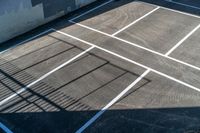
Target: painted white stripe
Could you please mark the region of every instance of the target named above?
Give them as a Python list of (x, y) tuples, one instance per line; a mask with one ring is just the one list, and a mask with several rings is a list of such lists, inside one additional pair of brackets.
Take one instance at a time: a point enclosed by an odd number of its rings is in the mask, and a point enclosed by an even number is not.
[(200, 10), (200, 7), (198, 7), (186, 4), (178, 2), (176, 2), (172, 0), (164, 0), (167, 2), (172, 3), (183, 6), (191, 8)]
[(2, 131), (5, 131), (7, 133), (14, 133), (9, 129), (4, 125), (4, 124), (0, 122), (0, 128), (4, 130)]
[(131, 26), (135, 24), (141, 20), (145, 18), (151, 14), (159, 9), (160, 9), (159, 5), (158, 7), (149, 12), (141, 17), (137, 19), (128, 25), (118, 31), (111, 35), (114, 36), (125, 30)]
[[(200, 16), (199, 16), (192, 14), (180, 11), (173, 9), (161, 6), (160, 5), (161, 8), (167, 10), (181, 14), (193, 17), (198, 18), (200, 18)], [(148, 3), (140, 1), (142, 3), (143, 3), (155, 6), (155, 4)]]
[(71, 19), (70, 20), (72, 21), (81, 17), (93, 11), (106, 5), (112, 2), (114, 0), (110, 0), (92, 9), (85, 12), (78, 16)]
[(30, 87), (34, 85), (42, 80), (46, 78), (55, 72), (67, 65), (83, 55), (94, 48), (96, 46), (93, 46), (89, 48), (88, 49), (72, 58), (66, 62), (57, 67), (51, 71), (47, 73), (35, 81), (31, 83), (25, 87), (21, 89), (14, 94), (5, 99), (0, 102), (0, 106), (1, 106), (16, 96), (25, 91)]
[(125, 40), (115, 36), (113, 36), (107, 33), (100, 31), (96, 29), (94, 29), (92, 28), (79, 23), (77, 23), (73, 21), (68, 21), (77, 25), (88, 29), (99, 33), (107, 36), (121, 41), (126, 43), (132, 45), (141, 49), (143, 49), (150, 52), (155, 54), (163, 56), (162, 55), (162, 54), (153, 50), (149, 49), (139, 45)]
[(191, 64), (184, 62), (180, 60), (176, 59), (172, 57), (166, 56), (163, 54), (150, 49), (144, 47), (134, 43), (128, 41), (117, 37), (115, 36), (113, 36), (109, 34), (103, 32), (92, 28), (87, 26), (83, 25), (82, 24), (71, 21), (68, 22), (70, 22), (80, 26), (91, 30), (102, 34), (107, 36), (121, 41), (126, 43), (127, 44), (131, 45), (136, 47), (150, 52), (158, 55), (169, 59), (179, 63), (195, 69), (200, 71), (200, 68)]
[(168, 56), (177, 48), (187, 39), (195, 32), (200, 28), (200, 23), (197, 27), (196, 25), (196, 28), (195, 28), (188, 34), (182, 39), (170, 50), (164, 55), (167, 56)]
[(133, 87), (147, 75), (150, 71), (149, 69), (147, 70), (139, 77), (132, 83), (119, 94), (111, 101), (103, 108), (97, 113), (87, 122), (79, 129), (75, 132), (77, 133), (81, 133), (82, 132), (94, 122), (109, 108), (114, 104), (122, 97)]
[(8, 51), (9, 50), (10, 50), (17, 47), (18, 46), (32, 40), (38, 37), (47, 33), (51, 31), (53, 29), (49, 29), (45, 31), (40, 33), (41, 34), (37, 34), (37, 35), (32, 37), (17, 44), (16, 44), (13, 46), (1, 52), (0, 53), (1, 54), (2, 54)]
[(151, 71), (156, 73), (162, 76), (174, 81), (190, 88), (199, 92), (200, 92), (200, 89), (194, 86), (184, 82), (168, 75), (158, 71), (154, 69), (144, 65), (132, 60), (118, 54), (103, 48), (91, 43), (81, 39), (68, 34), (61, 31), (57, 31), (54, 29), (56, 32), (72, 38), (79, 41), (89, 45), (92, 46), (93, 46), (112, 55), (113, 55), (127, 61), (133, 64), (135, 64), (146, 69), (152, 70)]
[[(82, 132), (89, 126), (94, 122), (110, 107), (114, 104), (125, 94), (134, 86), (144, 77), (151, 71), (156, 72), (156, 73), (168, 78), (175, 81), (187, 86), (190, 87), (195, 90), (200, 91), (200, 89), (183, 82), (178, 80), (174, 78), (157, 71), (147, 67), (143, 65), (126, 58), (117, 54), (107, 50), (99, 47), (93, 44), (90, 46), (94, 46), (104, 51), (121, 58), (131, 62), (147, 69), (142, 75), (131, 84), (123, 91), (116, 97), (110, 102), (94, 116), (78, 130), (77, 129), (76, 133), (80, 133)], [(130, 24), (113, 34), (112, 36), (114, 36), (128, 28), (136, 23), (150, 14), (155, 11), (159, 9), (161, 7), (158, 7), (151, 12), (138, 19), (134, 22)], [(187, 38), (187, 36), (184, 38), (175, 46), (169, 51), (165, 54), (166, 55), (173, 51), (175, 49), (184, 41), (192, 34), (191, 32), (189, 36), (189, 33)], [(191, 66), (198, 69), (200, 69), (195, 66), (193, 66), (184, 62), (180, 61), (170, 57), (169, 59), (171, 59), (180, 63), (187, 65), (191, 67)], [(79, 41), (83, 41), (84, 43), (91, 44), (91, 43), (85, 41), (75, 37), (74, 39), (78, 39)], [(72, 21), (75, 19), (73, 19), (69, 21), (76, 24), (76, 23)], [(196, 30), (196, 27), (193, 31), (195, 32), (198, 28)], [(57, 31), (62, 34), (64, 33)], [(156, 53), (159, 55), (161, 54), (160, 53)], [(73, 36), (68, 36), (71, 37), (73, 38)], [(192, 15), (188, 14), (191, 16), (194, 16)], [(163, 56), (163, 54), (160, 55), (162, 56)], [(103, 31), (102, 33), (104, 34)], [(180, 13), (182, 13), (181, 11)], [(188, 15), (187, 13), (186, 15)], [(155, 52), (154, 50), (153, 52)]]
[[(72, 38), (84, 43), (88, 44), (89, 45), (94, 46), (99, 49), (113, 55), (129, 62), (137, 65), (147, 69), (150, 71), (154, 72), (162, 76), (174, 81), (190, 88), (199, 92), (200, 92), (200, 89), (184, 82), (174, 78), (168, 75), (158, 71), (146, 66), (136, 62), (120, 55), (106, 49), (100, 47), (88, 42), (78, 38), (65, 33), (60, 31), (58, 31), (54, 30), (57, 32)], [(102, 115), (105, 111), (101, 111), (97, 114), (91, 119), (82, 127), (76, 132), (78, 133), (84, 131), (87, 127), (93, 123), (96, 119)]]

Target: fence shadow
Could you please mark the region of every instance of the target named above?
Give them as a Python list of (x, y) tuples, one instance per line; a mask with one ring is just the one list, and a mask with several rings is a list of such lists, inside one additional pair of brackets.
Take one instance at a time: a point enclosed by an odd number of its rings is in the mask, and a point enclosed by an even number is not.
[[(96, 109), (82, 102), (82, 99), (87, 97), (128, 73), (138, 77), (139, 75), (119, 67), (105, 59), (104, 59), (91, 53), (89, 55), (96, 56), (94, 57), (105, 61), (105, 63), (99, 66), (56, 88), (49, 85), (44, 82), (41, 82), (33, 87), (27, 88), (27, 92), (20, 95), (14, 100), (5, 106), (0, 107), (0, 121), (4, 123), (16, 133), (23, 133), (32, 132), (43, 133), (45, 132), (50, 133), (52, 132), (57, 133), (74, 132), (96, 113), (101, 109)], [(195, 133), (200, 131), (200, 107), (181, 107), (148, 109), (144, 108), (139, 109), (128, 107), (125, 109), (110, 109), (95, 123), (88, 129), (88, 132), (158, 132), (191, 133)], [(81, 97), (75, 98), (69, 95), (64, 95), (58, 91), (73, 82), (107, 65), (110, 65), (124, 71), (121, 75), (107, 82), (101, 86)], [(14, 92), (14, 93), (20, 88), (26, 87), (26, 85), (35, 80), (35, 77), (27, 73), (26, 70), (62, 54), (75, 48), (81, 49), (71, 44), (72, 48), (68, 49), (39, 61), (31, 65), (24, 68), (18, 68), (18, 66), (8, 61), (1, 59), (0, 66), (0, 82), (6, 89), (0, 92), (1, 95), (5, 93)], [(59, 29), (69, 26), (74, 24), (66, 22), (66, 17), (71, 18), (88, 10), (106, 1), (104, 0), (100, 0), (80, 10), (74, 12), (29, 32), (0, 45), (0, 50), (5, 50), (19, 42), (36, 35), (42, 31), (56, 25)], [(182, 11), (199, 15), (199, 11), (172, 5), (166, 2), (150, 0), (140, 0), (140, 1)], [(79, 20), (80, 22), (109, 11), (134, 1), (132, 0), (122, 0), (114, 3), (103, 10), (99, 10), (96, 12), (83, 19)], [(145, 83), (134, 90), (126, 94), (122, 99), (127, 97), (150, 82), (152, 82), (144, 77)], [(14, 60), (19, 60), (23, 57), (28, 56), (27, 54)], [(81, 60), (88, 57), (88, 55), (79, 59)], [(14, 76), (18, 74), (21, 75)], [(41, 36), (47, 35), (45, 34)]]

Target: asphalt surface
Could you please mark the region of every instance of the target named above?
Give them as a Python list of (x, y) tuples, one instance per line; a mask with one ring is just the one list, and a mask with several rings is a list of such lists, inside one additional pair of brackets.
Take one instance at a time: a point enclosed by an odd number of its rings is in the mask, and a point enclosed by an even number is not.
[[(85, 12), (78, 12), (69, 17), (60, 19), (10, 41), (10, 43), (17, 42), (12, 47), (7, 50), (0, 53), (0, 132), (7, 133), (53, 133), (86, 132), (121, 132), (180, 133), (198, 133), (200, 129), (200, 62), (199, 53), (200, 17), (193, 14), (198, 14), (196, 7), (190, 15), (192, 6), (200, 7), (200, 2), (195, 1), (190, 3), (188, 0), (181, 1), (177, 0), (172, 2), (187, 4), (191, 6), (186, 6), (165, 1), (158, 1), (156, 2), (149, 0), (138, 1), (126, 0), (125, 1), (109, 2), (103, 6), (99, 7), (100, 3), (94, 4), (90, 7), (86, 7), (86, 14), (82, 15)], [(52, 28), (43, 34), (44, 30), (50, 28)], [(90, 11), (94, 7), (98, 7), (96, 10)]]

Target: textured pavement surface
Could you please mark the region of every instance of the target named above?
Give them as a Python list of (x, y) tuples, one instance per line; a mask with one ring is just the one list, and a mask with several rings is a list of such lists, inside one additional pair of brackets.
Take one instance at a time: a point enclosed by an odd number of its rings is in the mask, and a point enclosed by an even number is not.
[[(110, 2), (92, 11), (90, 9), (97, 7), (104, 2), (97, 2), (90, 6), (69, 16), (64, 17), (8, 42), (2, 45), (13, 44), (9, 49), (0, 53), (0, 122), (6, 126), (9, 130), (15, 133), (65, 133), (78, 131), (81, 127), (85, 127), (84, 132), (139, 132), (148, 132), (153, 133), (157, 132), (176, 133), (197, 133), (200, 129), (200, 77), (199, 42), (200, 30), (198, 26), (200, 23), (200, 17), (190, 14), (188, 7), (183, 12), (183, 5), (176, 5), (166, 1), (153, 2), (149, 0), (138, 1), (127, 0), (116, 2)], [(107, 107), (101, 115), (86, 127), (83, 125), (95, 117), (95, 114)], [(200, 2), (190, 2), (186, 0), (182, 1), (176, 0), (175, 2), (181, 2), (195, 6), (200, 6)], [(53, 28), (42, 34), (43, 30), (50, 27)], [(4, 127), (0, 126), (0, 132), (6, 132)], [(127, 88), (127, 92), (119, 97), (118, 96)], [(141, 77), (147, 70), (150, 71)], [(197, 14), (196, 8), (193, 14)], [(22, 41), (20, 45), (14, 46)], [(116, 97), (117, 101), (112, 103)], [(108, 106), (111, 101), (112, 106)], [(80, 14), (90, 11), (83, 15)], [(134, 86), (130, 86), (135, 82)], [(171, 51), (169, 55), (167, 53)]]

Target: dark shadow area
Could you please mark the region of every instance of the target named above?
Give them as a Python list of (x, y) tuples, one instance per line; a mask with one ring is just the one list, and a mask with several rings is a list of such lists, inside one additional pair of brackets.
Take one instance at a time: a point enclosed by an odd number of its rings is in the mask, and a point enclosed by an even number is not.
[[(90, 119), (93, 115), (99, 111), (82, 100), (94, 94), (103, 88), (108, 86), (115, 81), (128, 74), (138, 77), (141, 76), (136, 73), (130, 71), (114, 64), (107, 60), (92, 53), (88, 53), (88, 54), (74, 61), (66, 66), (72, 65), (93, 55), (97, 59), (102, 60), (106, 63), (101, 64), (82, 74), (72, 79), (57, 87), (53, 87), (45, 82), (40, 82), (26, 89), (26, 91), (20, 94), (14, 99), (8, 102), (7, 104), (0, 107), (0, 121), (9, 127), (15, 133), (63, 133), (74, 132)], [(183, 107), (147, 109), (136, 109), (128, 106), (127, 109), (110, 109), (90, 127), (87, 130), (87, 132), (142, 132), (150, 132), (154, 133), (157, 132), (188, 133), (196, 133), (200, 132), (200, 107)], [(10, 94), (16, 93), (19, 89), (24, 88), (29, 84), (37, 79), (37, 78), (27, 72), (28, 69), (32, 68), (59, 56), (76, 48), (83, 52), (85, 50), (65, 41), (56, 38), (58, 41), (49, 45), (36, 50), (15, 59), (8, 61), (0, 58), (0, 83), (2, 88), (7, 88), (0, 92), (0, 99), (3, 99)], [(91, 91), (84, 95), (79, 97), (74, 97), (69, 94), (63, 94), (61, 90), (66, 89), (69, 85), (102, 68), (110, 64), (113, 68), (117, 68), (123, 71), (123, 73), (104, 83), (98, 87), (92, 89)], [(107, 0), (100, 0), (90, 5), (38, 28), (11, 40), (3, 44), (0, 44), (0, 49), (4, 50), (28, 38), (32, 37), (53, 26), (60, 29), (74, 24), (66, 22), (66, 18), (72, 18), (105, 2)], [(72, 47), (34, 62), (23, 68), (19, 68), (15, 63), (30, 55), (57, 43), (58, 42), (64, 42)], [(142, 0), (140, 1), (182, 11), (198, 15), (199, 11), (183, 7), (173, 5), (168, 2), (148, 0)], [(124, 5), (134, 1), (132, 0), (121, 0), (118, 2), (114, 2), (104, 10), (100, 10), (89, 15), (78, 21), (80, 22)], [(117, 102), (120, 102), (151, 82), (148, 78), (142, 78), (145, 82), (137, 88), (130, 91)], [(34, 40), (49, 33), (46, 33), (31, 40)], [(190, 2), (185, 0), (184, 2)]]
[[(87, 104), (83, 103), (81, 100), (94, 93), (103, 87), (111, 83), (127, 73), (126, 71), (117, 77), (106, 83), (100, 87), (95, 89), (82, 97), (78, 98), (79, 99), (73, 97), (64, 95), (59, 92), (59, 89), (81, 78), (95, 70), (91, 70), (91, 71), (80, 76), (73, 80), (58, 88), (54, 88), (50, 86), (45, 83), (41, 82), (35, 86), (28, 88), (25, 94), (20, 94), (17, 99), (15, 99), (7, 105), (0, 110), (0, 121), (10, 128), (13, 132), (18, 133), (42, 133), (46, 132), (51, 133), (62, 133), (75, 132), (79, 128), (100, 110), (95, 110)], [(198, 133), (200, 126), (200, 113), (199, 115), (200, 107), (168, 108), (144, 109), (135, 109), (131, 107), (129, 108), (125, 109), (110, 109), (85, 131), (90, 132), (135, 132), (150, 132), (154, 133), (159, 132), (182, 133)], [(14, 82), (22, 87), (26, 87), (21, 82), (1, 70), (1, 74), (2, 74)], [(129, 96), (140, 88), (144, 86), (149, 83), (148, 78), (145, 83), (136, 89), (126, 94), (123, 98), (118, 101), (119, 102)], [(97, 69), (104, 66), (108, 64), (108, 62), (99, 67), (95, 69)], [(11, 90), (14, 88), (7, 87)], [(7, 85), (4, 83), (5, 86), (9, 86)]]
[[(16, 65), (12, 64), (12, 61), (8, 62), (2, 59), (0, 60), (5, 63), (1, 65), (0, 66), (0, 78), (1, 76), (0, 82), (3, 86), (7, 88), (7, 89), (3, 91), (1, 91), (1, 99), (7, 96), (4, 94), (10, 94), (6, 90), (8, 90), (15, 93), (21, 88), (25, 88), (26, 86), (32, 82), (33, 82), (38, 79), (34, 77), (26, 72), (26, 70), (36, 65), (38, 65), (42, 63), (42, 62), (47, 60), (50, 58), (48, 58), (33, 64), (32, 64), (23, 69), (18, 68)], [(64, 87), (85, 76), (108, 64), (113, 66), (124, 71), (122, 74), (101, 86), (78, 100), (78, 101), (88, 96), (98, 90), (114, 81), (124, 75), (128, 73), (129, 73), (138, 77), (139, 75), (129, 71), (116, 65), (111, 63), (108, 61), (107, 60), (95, 55), (96, 54), (89, 53), (90, 55), (95, 56), (95, 57), (105, 61), (105, 63), (101, 65), (74, 79), (61, 86), (56, 89), (49, 86), (44, 83), (40, 82), (33, 87), (34, 88), (38, 88), (44, 90), (53, 90), (48, 93), (44, 95), (37, 95), (37, 93), (36, 93), (29, 88), (27, 88), (27, 89), (32, 95), (36, 95), (39, 97), (47, 96), (48, 95), (52, 93), (56, 92)], [(16, 103), (14, 103), (5, 108), (0, 110), (0, 111), (4, 111), (13, 106), (25, 100), (22, 95), (17, 95), (20, 96), (22, 99)], [(65, 66), (66, 67), (75, 63), (88, 57), (88, 55), (86, 55), (82, 57)], [(146, 81), (143, 86), (150, 82), (151, 81), (145, 78), (143, 79)], [(129, 94), (133, 93), (135, 91), (140, 88), (138, 88), (132, 92), (129, 92)], [(20, 72), (20, 75), (16, 75), (19, 74)]]
[(31, 6), (27, 0), (15, 1), (14, 2), (11, 0), (7, 0), (6, 2), (0, 1), (0, 5), (5, 5), (0, 8), (6, 8), (0, 11), (0, 15), (2, 15), (6, 13), (13, 12), (15, 12), (19, 10), (23, 7), (26, 8), (30, 8)]
[[(8, 76), (12, 77), (18, 74), (25, 73), (28, 75), (30, 75), (31, 74), (27, 74), (26, 71), (27, 70), (31, 68), (33, 68), (38, 65), (40, 65), (45, 62), (53, 58), (55, 58), (60, 55), (61, 55), (66, 52), (70, 52), (71, 50), (75, 48), (81, 50), (79, 51), (84, 51), (86, 50), (82, 48), (75, 45), (71, 43), (55, 37), (50, 35), (47, 35), (59, 41), (50, 44), (46, 46), (45, 46), (30, 52), (12, 60), (8, 61), (2, 58), (0, 58), (0, 71), (3, 71), (1, 72), (0, 73), (0, 80), (2, 80), (2, 81), (8, 77)], [(45, 56), (45, 58), (41, 58), (38, 60), (36, 60), (30, 64), (29, 64), (23, 68), (19, 68), (17, 64), (18, 62), (25, 61), (24, 58), (25, 57), (29, 56), (29, 58), (30, 60), (32, 55), (33, 57), (34, 53), (37, 53), (42, 54), (39, 52), (49, 48), (49, 50), (52, 45), (57, 45), (57, 42), (62, 42), (66, 44), (71, 46), (71, 47), (58, 53), (51, 54), (50, 56)], [(137, 76), (141, 76), (137, 74), (132, 72), (131, 71), (116, 65), (112, 63), (106, 59), (92, 53), (88, 52), (88, 54), (93, 56), (101, 60), (103, 60), (114, 67), (118, 68), (128, 73), (130, 73)], [(78, 59), (77, 59), (71, 63), (65, 66), (68, 66), (81, 60), (87, 57), (88, 57), (88, 55), (84, 55), (84, 56)], [(147, 79), (144, 80), (146, 80), (149, 82), (151, 82)]]
[[(99, 5), (104, 3), (105, 2), (109, 1), (107, 0), (99, 0), (95, 2), (94, 2), (91, 4), (75, 11), (57, 19), (53, 21), (32, 30), (26, 33), (12, 39), (4, 43), (0, 44), (0, 52), (10, 48), (18, 44), (21, 45), (25, 43), (20, 44), (22, 42), (35, 36), (36, 36), (42, 32), (49, 29), (49, 28), (56, 27), (59, 29), (73, 25), (73, 24), (66, 21), (79, 15), (89, 10), (94, 8)], [(88, 17), (84, 17), (84, 20), (109, 11), (124, 5), (134, 1), (135, 0), (121, 0), (116, 2), (114, 1), (109, 4), (112, 6), (109, 6), (103, 10), (100, 10), (97, 12), (92, 13), (92, 15)], [(42, 36), (44, 36), (51, 32), (51, 31), (37, 37), (27, 41), (28, 42), (32, 40), (34, 40)]]
[[(60, 0), (55, 0), (57, 1), (51, 0), (31, 0), (32, 6), (35, 6), (39, 4), (42, 4), (43, 6), (44, 17), (47, 18), (52, 16), (59, 12), (63, 12), (64, 11), (66, 13), (70, 11), (66, 8), (69, 6), (73, 9), (77, 8), (75, 6), (75, 1), (69, 0), (64, 0), (66, 1)], [(50, 8), (51, 10), (48, 9)], [(56, 5), (58, 6), (55, 6)]]
[[(93, 53), (89, 53), (67, 65), (66, 66), (72, 65), (90, 56), (94, 56), (96, 58), (105, 62), (105, 63), (94, 68), (89, 71), (84, 73), (77, 77), (68, 81), (64, 84), (56, 88), (51, 86), (47, 83), (42, 81), (28, 88), (25, 86), (38, 79), (27, 72), (27, 70), (37, 65), (41, 65), (42, 63), (51, 59), (65, 52), (67, 52), (75, 48), (80, 49), (78, 50), (83, 51), (83, 49), (67, 42), (58, 39), (57, 38), (58, 42), (62, 42), (66, 43), (72, 47), (60, 53), (55, 54), (40, 60), (37, 60), (37, 62), (33, 62), (24, 68), (20, 68), (14, 63), (21, 60), (25, 57), (56, 44), (57, 42), (48, 45), (12, 60), (8, 61), (1, 59), (0, 62), (0, 84), (2, 88), (0, 101), (15, 93), (22, 88), (26, 88), (26, 91), (17, 95), (17, 96), (0, 107), (0, 122), (7, 122), (11, 124), (13, 128), (17, 128), (15, 132), (28, 132), (29, 128), (32, 131), (29, 132), (70, 132), (81, 126), (84, 122), (93, 116), (97, 111), (92, 111), (88, 116), (87, 112), (82, 114), (81, 110), (86, 111), (92, 110), (95, 108), (85, 103), (82, 100), (94, 94), (98, 91), (108, 86), (125, 75), (130, 74), (139, 77), (139, 75), (114, 64), (103, 58), (98, 56)], [(108, 65), (121, 70), (124, 72), (119, 75), (106, 82), (100, 86), (91, 90), (91, 91), (84, 95), (79, 97), (74, 97), (69, 94), (63, 94), (61, 90), (63, 89), (67, 89), (70, 84), (75, 82), (80, 79), (100, 69)], [(9, 114), (15, 117), (15, 114), (19, 114), (22, 112), (26, 114), (27, 111), (28, 116), (24, 116), (22, 119), (28, 120), (27, 122), (22, 122), (20, 119), (22, 118), (10, 118), (5, 114)], [(144, 78), (145, 83), (133, 90), (128, 93), (124, 97), (124, 98), (133, 93), (150, 82), (152, 82), (148, 79)], [(31, 125), (27, 126), (27, 130), (23, 130), (21, 126), (18, 127), (18, 124), (13, 123), (13, 119), (14, 120), (18, 121), (20, 125), (23, 125), (22, 123), (26, 123), (33, 122)], [(37, 116), (33, 115), (30, 122), (29, 119), (29, 115), (36, 113), (38, 112), (43, 112), (44, 114), (41, 113)], [(74, 110), (80, 110), (81, 113), (70, 113)], [(49, 111), (57, 116), (49, 116)], [(38, 128), (33, 130), (34, 126), (39, 126)], [(61, 117), (63, 118), (62, 122), (60, 121)], [(51, 130), (49, 126), (53, 128)], [(55, 121), (58, 125), (54, 123)], [(57, 131), (54, 129), (59, 129)], [(40, 125), (43, 123), (44, 125)]]
[[(200, 129), (200, 113), (199, 115), (200, 107), (184, 107), (176, 108), (170, 108), (136, 109), (132, 108), (122, 109), (114, 109), (116, 110), (111, 109), (107, 110), (99, 119), (86, 129), (86, 132), (97, 133), (117, 132), (122, 133), (126, 132), (149, 133), (199, 133)], [(0, 120), (10, 128), (13, 132), (18, 133), (42, 133), (46, 132), (51, 133), (63, 133), (74, 132), (78, 129), (85, 123), (95, 114), (100, 110), (84, 110), (80, 111), (76, 110), (72, 111), (62, 110), (61, 111), (49, 112), (28, 112), (12, 113), (8, 113), (0, 114)]]
[[(46, 24), (39, 27), (31, 31), (14, 38), (4, 43), (0, 44), (0, 51), (3, 51), (17, 44), (19, 44), (25, 40), (26, 40), (35, 36), (46, 30), (47, 30), (52, 27), (57, 27), (58, 30), (68, 26), (73, 25), (72, 23), (69, 23), (65, 20), (68, 20), (81, 14), (107, 1), (108, 0), (99, 0), (89, 5), (75, 11), (64, 16)], [(114, 1), (107, 5), (102, 8), (102, 7), (90, 13), (90, 15), (87, 15), (76, 21), (76, 22), (80, 22), (91, 18), (119, 7), (135, 1), (139, 1), (151, 4), (168, 8), (173, 9), (180, 11), (197, 15), (200, 15), (200, 10), (185, 6), (168, 2), (165, 0), (119, 0), (118, 2)], [(200, 2), (195, 0), (174, 0), (175, 2), (179, 2), (185, 4), (193, 6), (200, 7)], [(38, 37), (31, 39), (33, 40), (41, 36), (38, 36)], [(27, 42), (31, 41), (32, 40), (28, 40)], [(42, 36), (45, 35), (44, 33)]]
[[(200, 1), (194, 0), (171, 0), (175, 3), (169, 2), (166, 0), (138, 0), (146, 3), (148, 3), (159, 6), (165, 7), (167, 8), (176, 10), (192, 14), (196, 15), (200, 15), (200, 5)], [(193, 6), (199, 8), (199, 9), (196, 9), (191, 6)]]

